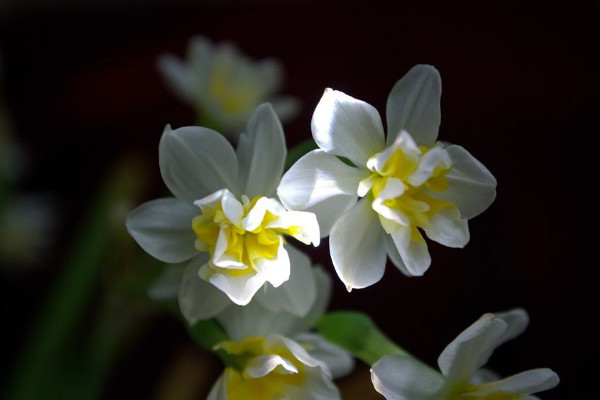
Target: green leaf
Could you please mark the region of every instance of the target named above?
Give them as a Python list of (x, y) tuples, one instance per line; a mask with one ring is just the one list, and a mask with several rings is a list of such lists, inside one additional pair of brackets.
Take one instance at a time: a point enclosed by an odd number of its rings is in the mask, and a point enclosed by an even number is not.
[(309, 152), (319, 147), (317, 145), (312, 138), (307, 140), (302, 142), (292, 148), (288, 151), (284, 166), (285, 170), (289, 169), (296, 161)]
[(200, 321), (192, 325), (187, 325), (189, 333), (196, 343), (206, 350), (212, 351), (215, 345), (223, 341), (229, 340), (228, 337), (219, 325), (213, 318), (209, 320)]
[(410, 356), (407, 352), (398, 346), (380, 331), (371, 319), (364, 313), (349, 311), (340, 311), (325, 314), (321, 317), (316, 326), (317, 331), (328, 340), (348, 351), (356, 357), (362, 360), (368, 364), (372, 364), (385, 355), (399, 355)]

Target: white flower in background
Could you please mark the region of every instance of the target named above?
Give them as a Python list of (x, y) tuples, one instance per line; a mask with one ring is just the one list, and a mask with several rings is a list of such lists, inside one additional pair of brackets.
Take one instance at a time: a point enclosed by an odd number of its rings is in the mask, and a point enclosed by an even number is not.
[(496, 347), (522, 333), (528, 324), (528, 316), (524, 310), (516, 309), (508, 312), (495, 314), (485, 314), (450, 343), (437, 360), (442, 375), (416, 360), (405, 356), (385, 356), (373, 365), (371, 372), (373, 384), (376, 390), (389, 400), (464, 400), (468, 399), (497, 400), (538, 399), (531, 394), (554, 388), (560, 382), (557, 374), (546, 368), (529, 370), (501, 380), (497, 378), (490, 371), (480, 368), (486, 364)]
[(159, 69), (173, 92), (196, 109), (203, 124), (207, 124), (233, 138), (238, 137), (255, 108), (260, 104), (267, 101), (271, 102), (281, 120), (286, 120), (294, 116), (299, 111), (299, 103), (295, 98), (273, 96), (283, 84), (283, 68), (277, 60), (269, 59), (254, 61), (241, 54), (232, 44), (224, 43), (214, 45), (204, 37), (195, 37), (189, 42), (187, 60), (183, 61), (169, 55), (162, 55), (158, 61)]
[[(431, 260), (422, 231), (432, 240), (450, 247), (463, 247), (469, 240), (467, 220), (486, 210), (495, 197), (496, 180), (486, 168), (462, 147), (437, 142), (440, 114), (441, 80), (436, 69), (430, 66), (420, 65), (410, 70), (392, 89), (387, 102), (387, 143), (379, 114), (372, 106), (338, 91), (326, 90), (313, 115), (312, 124), (313, 137), (320, 148), (309, 153), (292, 166), (282, 179), (278, 192), (281, 201), (289, 209), (312, 211), (318, 216), (322, 236), (330, 235), (330, 251), (335, 270), (348, 289), (367, 287), (380, 280), (383, 275), (388, 254), (396, 266), (405, 274), (411, 276), (421, 276), (430, 266)], [(353, 165), (342, 162), (338, 157), (346, 157)]]
[[(129, 232), (142, 248), (157, 259), (169, 263), (178, 263), (192, 259), (191, 264), (203, 263), (197, 272), (203, 279), (220, 289), (236, 304), (245, 305), (267, 281), (276, 288), (288, 279), (290, 275), (290, 261), (283, 235), (289, 235), (306, 244), (318, 245), (320, 239), (318, 223), (313, 213), (288, 211), (273, 197), (280, 179), (286, 154), (284, 135), (279, 120), (269, 103), (258, 107), (248, 123), (247, 133), (242, 135), (236, 152), (222, 135), (212, 130), (200, 127), (186, 127), (173, 130), (166, 128), (159, 145), (159, 163), (163, 181), (176, 197), (154, 200), (142, 205), (130, 213), (126, 223)], [(209, 255), (208, 259), (197, 257), (205, 252)]]
[(247, 307), (232, 306), (216, 317), (232, 340), (217, 345), (216, 349), (226, 353), (230, 362), (208, 396), (208, 400), (269, 399), (288, 399), (293, 400), (316, 399), (340, 399), (339, 392), (331, 380), (348, 374), (355, 364), (352, 358), (346, 351), (328, 342), (319, 335), (307, 332), (326, 308), (330, 295), (330, 279), (319, 269), (314, 267), (313, 272), (317, 285), (317, 297), (310, 310), (304, 318), (298, 318), (284, 311), (272, 313), (260, 302), (252, 302)]

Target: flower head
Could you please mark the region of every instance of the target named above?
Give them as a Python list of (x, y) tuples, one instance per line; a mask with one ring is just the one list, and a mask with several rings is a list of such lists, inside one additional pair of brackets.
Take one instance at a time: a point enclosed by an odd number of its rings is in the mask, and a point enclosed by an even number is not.
[(557, 385), (559, 381), (558, 375), (548, 368), (530, 370), (499, 380), (492, 372), (480, 368), (486, 364), (496, 347), (522, 333), (528, 324), (528, 316), (524, 310), (516, 309), (505, 313), (485, 314), (450, 343), (437, 360), (441, 374), (410, 357), (404, 356), (385, 356), (373, 365), (371, 372), (373, 384), (376, 390), (389, 400), (465, 400), (469, 399), (500, 400), (537, 399), (531, 394), (550, 389)]
[[(380, 115), (372, 106), (338, 91), (327, 89), (315, 110), (312, 121), (313, 136), (320, 148), (305, 155), (284, 175), (278, 193), (284, 205), (291, 209), (312, 211), (317, 214), (323, 235), (330, 234), (330, 252), (335, 269), (349, 290), (369, 286), (382, 278), (388, 254), (399, 270), (410, 276), (422, 275), (430, 266), (431, 260), (422, 232), (431, 239), (449, 247), (463, 247), (469, 240), (467, 220), (484, 211), (494, 199), (496, 182), (488, 170), (462, 147), (437, 142), (440, 114), (441, 81), (436, 68), (421, 65), (413, 68), (393, 87), (387, 102), (388, 135), (385, 139)], [(340, 157), (346, 158), (350, 163), (341, 162)]]
[(288, 211), (273, 197), (280, 179), (286, 152), (282, 127), (272, 107), (266, 104), (257, 108), (248, 124), (247, 133), (242, 135), (236, 152), (223, 136), (209, 129), (198, 127), (187, 127), (174, 130), (167, 127), (160, 141), (159, 158), (162, 177), (176, 198), (154, 200), (144, 204), (129, 214), (127, 221), (128, 230), (141, 247), (157, 259), (169, 263), (179, 263), (207, 253), (209, 257), (191, 261), (195, 264), (203, 262), (198, 274), (225, 293), (236, 304), (246, 305), (257, 291), (267, 282), (276, 287), (288, 279), (290, 274), (290, 262), (284, 234), (295, 238), (306, 244), (319, 245), (319, 227), (315, 216), (309, 212)]
[(203, 37), (194, 37), (189, 44), (186, 62), (169, 55), (162, 55), (158, 63), (159, 69), (172, 90), (183, 100), (197, 109), (204, 123), (210, 123), (211, 127), (219, 130), (233, 138), (238, 137), (255, 108), (264, 101), (270, 101), (282, 120), (290, 118), (297, 113), (299, 107), (297, 99), (289, 97), (272, 97), (280, 87), (283, 80), (283, 70), (279, 62), (273, 59), (254, 61), (239, 53), (236, 47), (227, 43), (215, 45)]

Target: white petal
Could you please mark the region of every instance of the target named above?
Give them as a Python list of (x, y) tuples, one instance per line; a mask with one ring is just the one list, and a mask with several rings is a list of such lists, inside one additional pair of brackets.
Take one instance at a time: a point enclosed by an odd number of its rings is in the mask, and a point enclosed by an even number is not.
[(404, 264), (404, 263), (393, 240), (391, 235), (384, 235), (385, 239), (386, 250), (389, 257), (395, 266), (405, 275), (411, 277), (413, 276), (408, 270)]
[(451, 381), (468, 380), (473, 374), (477, 370), (483, 366), (489, 358), (499, 340), (507, 329), (507, 325), (504, 321), (495, 318), (493, 314), (488, 313), (483, 316), (455, 338), (444, 350), (438, 358), (438, 364), (443, 374)]
[(301, 158), (285, 173), (277, 190), (277, 194), (286, 208), (293, 210), (305, 210), (315, 213), (319, 222), (322, 236), (327, 236), (333, 224), (357, 199), (357, 190), (359, 182), (366, 177), (367, 173), (363, 170), (346, 165), (336, 157), (321, 150), (316, 150), (310, 152)]
[(302, 328), (295, 329), (294, 333), (300, 332), (303, 330), (307, 330), (315, 325), (318, 320), (328, 307), (331, 299), (332, 282), (330, 277), (321, 267), (312, 267), (313, 276), (316, 284), (316, 290), (317, 292), (315, 300), (308, 312), (301, 322)]
[(239, 166), (239, 171), (241, 192), (251, 199), (258, 195), (270, 197), (274, 194), (282, 174), (286, 153), (286, 146), (282, 126), (271, 105), (267, 103), (260, 105), (252, 115), (248, 124), (246, 133), (241, 135), (237, 151)]
[(416, 169), (408, 179), (408, 183), (416, 187), (420, 186), (431, 177), (436, 167), (441, 166), (448, 168), (451, 166), (451, 161), (449, 153), (444, 149), (438, 146), (432, 148), (422, 156)]
[(383, 233), (377, 214), (372, 209), (367, 199), (360, 201), (338, 220), (333, 227), (330, 236), (330, 252), (334, 266), (338, 275), (348, 290), (367, 287), (379, 281), (382, 277), (385, 269), (386, 255)]
[(298, 317), (304, 317), (314, 303), (317, 296), (317, 292), (316, 285), (311, 266), (310, 259), (303, 253), (291, 246), (287, 245), (286, 247), (290, 260), (291, 267), (289, 280), (277, 288), (273, 287), (267, 286), (263, 290), (259, 290), (256, 295), (256, 300), (260, 301), (265, 308), (273, 312), (276, 312), (283, 309), (293, 314)]
[[(428, 251), (427, 245), (423, 239), (418, 239), (413, 237), (412, 228), (398, 225), (398, 229), (391, 233), (391, 236), (404, 265), (411, 276), (422, 276), (427, 270), (431, 263), (431, 258)], [(420, 235), (419, 231), (414, 233)]]
[(369, 157), (378, 152), (384, 148), (384, 136), (382, 123), (378, 112), (370, 105), (338, 91), (326, 89), (313, 115), (311, 123), (313, 138), (320, 148), (335, 155), (345, 157), (352, 161), (356, 166), (364, 166)]
[(433, 215), (429, 221), (429, 225), (423, 227), (428, 237), (429, 238), (443, 245), (454, 248), (463, 248), (468, 242), (470, 238), (467, 219), (462, 219), (457, 207), (452, 206), (444, 208)]
[(380, 152), (371, 157), (367, 162), (367, 168), (372, 171), (382, 172), (385, 165), (392, 156), (397, 150), (401, 150), (405, 157), (416, 160), (420, 157), (422, 153), (417, 144), (408, 131), (402, 130), (397, 136), (393, 143)]
[(265, 280), (275, 287), (277, 287), (289, 279), (290, 273), (290, 260), (287, 251), (284, 247), (284, 242), (281, 236), (278, 251), (276, 257), (272, 259), (260, 258), (255, 262), (253, 266), (257, 273), (258, 274), (263, 276)]
[(500, 376), (493, 371), (486, 368), (482, 368), (474, 372), (470, 380), (472, 384), (480, 385), (482, 384), (500, 380)]
[[(231, 223), (237, 226), (241, 223), (241, 218), (243, 217), (244, 211), (243, 205), (241, 204), (229, 190), (226, 189), (221, 191), (223, 195), (221, 198), (221, 206), (224, 213)], [(198, 202), (194, 203), (198, 205)]]
[(178, 296), (180, 285), (183, 277), (186, 264), (182, 263), (181, 264), (169, 265), (165, 266), (164, 270), (148, 289), (147, 293), (150, 298), (157, 301), (176, 299)]
[(180, 199), (192, 202), (224, 188), (229, 188), (236, 196), (238, 191), (238, 167), (237, 160), (234, 150), (225, 138), (217, 132), (201, 127), (185, 127), (174, 130), (167, 126), (161, 138), (159, 146), (159, 161), (161, 173), (165, 183), (174, 195)]
[(406, 75), (395, 84), (388, 98), (386, 109), (388, 131), (387, 144), (393, 143), (398, 134), (403, 130), (408, 131), (419, 145), (432, 146), (436, 141), (441, 120), (440, 102), (441, 96), (441, 79), (439, 73), (433, 66), (425, 65), (416, 65)]
[(217, 240), (214, 251), (212, 255), (211, 262), (215, 267), (227, 269), (245, 269), (249, 267), (239, 260), (235, 255), (231, 255), (226, 252), (229, 244), (228, 240), (228, 236), (225, 229), (221, 229), (218, 235)]
[(320, 241), (320, 234), (319, 225), (315, 214), (311, 212), (299, 211), (288, 211), (266, 224), (265, 227), (275, 229), (282, 229), (286, 230), (290, 228), (294, 228), (293, 232), (290, 235), (296, 239), (307, 245), (312, 243), (315, 247), (319, 245)]
[(218, 314), (231, 304), (228, 298), (219, 290), (209, 283), (199, 277), (199, 271), (202, 266), (206, 266), (207, 255), (200, 255), (195, 258), (186, 266), (180, 286), (179, 291), (179, 304), (182, 314), (191, 325), (198, 321), (210, 318)]
[(175, 95), (179, 97), (185, 102), (192, 106), (196, 105), (198, 99), (196, 78), (192, 75), (188, 66), (178, 59), (169, 55), (161, 55), (157, 61), (157, 67), (165, 80), (167, 85)]
[(444, 379), (440, 374), (416, 360), (410, 357), (398, 356), (384, 356), (371, 367), (371, 377), (375, 390), (381, 394), (388, 400), (426, 400), (433, 399), (440, 392), (444, 385)]
[(526, 311), (520, 308), (516, 308), (505, 312), (494, 313), (495, 317), (504, 321), (508, 326), (501, 338), (501, 341), (497, 345), (497, 346), (518, 336), (523, 333), (529, 323), (529, 317)]
[(525, 371), (501, 380), (482, 385), (481, 390), (482, 393), (493, 393), (498, 391), (513, 394), (532, 394), (550, 389), (559, 384), (559, 376), (552, 370), (544, 368)]
[(410, 218), (402, 211), (389, 207), (385, 204), (385, 200), (392, 199), (399, 197), (405, 192), (405, 184), (398, 178), (388, 178), (384, 187), (376, 198), (372, 201), (372, 209), (384, 218), (402, 226), (407, 227), (411, 224)]
[(226, 381), (224, 375), (221, 375), (218, 379), (213, 385), (209, 394), (206, 400), (229, 400), (227, 394), (227, 388)]
[(206, 37), (197, 36), (192, 38), (189, 42), (187, 50), (187, 61), (189, 64), (190, 73), (192, 73), (195, 80), (196, 100), (197, 101), (206, 95), (210, 82), (210, 77), (213, 72), (214, 49), (212, 44)]
[(265, 376), (272, 372), (284, 375), (287, 375), (299, 372), (297, 368), (289, 361), (277, 355), (264, 355), (266, 356), (255, 357), (249, 360), (246, 364), (244, 370), (245, 375), (251, 378), (260, 378)]
[(276, 216), (283, 215), (286, 211), (284, 207), (279, 202), (274, 199), (265, 197), (261, 197), (255, 204), (242, 221), (243, 228), (247, 231), (252, 231), (260, 227), (267, 211)]
[(353, 358), (347, 351), (336, 345), (326, 340), (321, 335), (310, 333), (302, 333), (293, 337), (295, 341), (305, 347), (310, 355), (316, 359), (325, 363), (328, 367), (331, 373), (332, 379), (337, 379), (349, 374), (354, 368), (355, 363)]
[(177, 263), (185, 261), (197, 254), (194, 244), (196, 238), (192, 228), (192, 219), (200, 214), (200, 210), (193, 205), (174, 198), (162, 198), (145, 203), (129, 213), (126, 222), (127, 230), (140, 246), (151, 255), (161, 261), (169, 263)]
[(262, 275), (254, 273), (249, 273), (237, 276), (233, 276), (226, 273), (221, 273), (212, 269), (206, 264), (197, 272), (202, 279), (206, 280), (226, 294), (235, 304), (242, 305), (247, 305), (255, 294), (266, 281), (266, 277)]
[(449, 186), (447, 190), (443, 192), (435, 192), (431, 194), (440, 199), (451, 202), (457, 206), (463, 218), (469, 219), (478, 215), (490, 206), (496, 195), (496, 180), (486, 167), (482, 164), (463, 148), (456, 145), (450, 145), (446, 149), (450, 156), (452, 161), (452, 167), (446, 176)]

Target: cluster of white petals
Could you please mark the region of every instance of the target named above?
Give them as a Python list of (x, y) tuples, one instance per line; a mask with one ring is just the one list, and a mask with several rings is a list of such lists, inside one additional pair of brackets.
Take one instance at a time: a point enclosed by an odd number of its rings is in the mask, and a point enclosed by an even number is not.
[(546, 368), (529, 370), (500, 380), (493, 372), (482, 368), (487, 362), (495, 348), (521, 334), (525, 329), (529, 320), (525, 311), (520, 308), (502, 313), (486, 314), (464, 331), (446, 347), (437, 360), (441, 374), (411, 357), (403, 356), (384, 356), (372, 366), (371, 374), (374, 388), (388, 400), (454, 400), (469, 399), (492, 400), (534, 400), (538, 398), (530, 395), (555, 387), (559, 381), (557, 374)]
[(187, 60), (183, 61), (171, 55), (163, 55), (158, 62), (159, 69), (173, 92), (184, 101), (194, 107), (202, 116), (202, 120), (235, 139), (243, 129), (246, 123), (257, 106), (267, 101), (271, 102), (279, 117), (284, 120), (294, 116), (299, 111), (299, 103), (295, 98), (282, 96), (274, 97), (274, 93), (279, 90), (283, 82), (283, 68), (277, 60), (269, 59), (254, 61), (241, 54), (235, 46), (229, 43), (213, 44), (205, 37), (195, 37), (189, 42)]
[(331, 380), (348, 374), (353, 369), (354, 361), (346, 351), (327, 341), (319, 335), (307, 332), (325, 310), (329, 301), (331, 283), (329, 277), (317, 267), (310, 270), (316, 284), (316, 290), (314, 300), (306, 314), (301, 318), (284, 310), (274, 311), (270, 308), (274, 305), (273, 290), (269, 288), (264, 295), (272, 300), (267, 302), (254, 301), (246, 306), (231, 305), (216, 317), (231, 340), (217, 344), (216, 349), (226, 353), (229, 364), (212, 389), (207, 399), (217, 400), (263, 399), (267, 400), (284, 399), (296, 400), (307, 399), (340, 399), (339, 392)]
[[(318, 245), (320, 239), (318, 222), (312, 213), (286, 210), (274, 197), (282, 173), (286, 152), (285, 142), (280, 121), (270, 105), (265, 104), (258, 107), (248, 123), (246, 133), (241, 136), (237, 151), (217, 132), (201, 127), (186, 127), (173, 130), (167, 127), (162, 136), (159, 147), (159, 163), (163, 180), (175, 197), (155, 200), (142, 205), (129, 214), (126, 224), (129, 232), (142, 248), (157, 259), (169, 263), (178, 263), (191, 260), (188, 268), (223, 292), (236, 304), (245, 305), (267, 281), (275, 288), (290, 278), (290, 260), (284, 235), (289, 235), (306, 244)], [(203, 292), (204, 302), (215, 301)]]
[(441, 79), (436, 69), (430, 66), (420, 65), (410, 70), (392, 89), (387, 102), (387, 118), (388, 134), (386, 140), (380, 115), (371, 105), (338, 91), (327, 89), (315, 110), (312, 120), (312, 136), (320, 148), (309, 153), (292, 166), (282, 179), (278, 194), (284, 205), (290, 209), (311, 211), (317, 215), (323, 236), (330, 235), (330, 252), (336, 272), (349, 290), (369, 286), (380, 280), (384, 272), (387, 255), (402, 272), (410, 276), (420, 276), (429, 268), (431, 260), (422, 231), (432, 240), (450, 247), (463, 247), (469, 240), (467, 220), (484, 211), (495, 198), (496, 180), (484, 166), (462, 147), (436, 142), (440, 120)]

